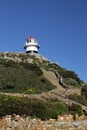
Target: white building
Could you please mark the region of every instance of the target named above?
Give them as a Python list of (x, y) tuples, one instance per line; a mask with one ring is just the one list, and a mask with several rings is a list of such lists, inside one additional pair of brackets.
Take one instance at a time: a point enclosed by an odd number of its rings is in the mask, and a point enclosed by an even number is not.
[(40, 48), (36, 39), (31, 36), (26, 40), (26, 42), (24, 48), (26, 51), (26, 53), (38, 53), (38, 49)]

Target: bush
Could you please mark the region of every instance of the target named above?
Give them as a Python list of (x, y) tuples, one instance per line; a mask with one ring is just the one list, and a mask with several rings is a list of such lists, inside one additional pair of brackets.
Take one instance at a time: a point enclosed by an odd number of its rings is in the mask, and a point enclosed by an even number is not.
[(76, 114), (80, 115), (78, 116), (82, 115), (83, 111), (81, 106), (77, 104), (71, 104), (73, 105), (69, 106), (69, 109), (70, 113), (75, 115)]
[(68, 110), (68, 108), (65, 104), (65, 103), (58, 101), (53, 101), (55, 102), (50, 101), (50, 104), (48, 100), (47, 107), (48, 105), (47, 113), (48, 117), (50, 117), (56, 119), (57, 119), (58, 115), (60, 115), (66, 113)]
[(25, 114), (25, 115), (34, 117), (41, 118), (43, 120), (49, 119), (52, 118), (57, 118), (58, 114), (65, 113), (67, 111), (67, 107), (64, 103), (60, 102), (62, 103), (58, 102), (52, 102), (46, 101), (48, 102), (44, 102), (37, 100), (33, 99), (16, 97), (6, 96), (2, 95), (1, 97), (0, 95), (0, 116), (3, 116), (9, 114), (15, 114), (13, 113), (21, 115)]
[(44, 112), (46, 108), (45, 103), (43, 103), (34, 99), (30, 100), (32, 99), (26, 98), (11, 97), (9, 96), (0, 96), (0, 116), (6, 115), (9, 114), (15, 114), (13, 113), (21, 115), (26, 114), (26, 115), (35, 116), (39, 118), (45, 118), (41, 116), (43, 115), (44, 117)]
[(64, 84), (65, 83), (69, 85), (72, 85), (77, 86), (78, 84), (76, 80), (71, 78), (65, 78), (64, 80)]
[(73, 71), (65, 70), (64, 71), (60, 71), (60, 73), (63, 77), (64, 78), (71, 78), (75, 80), (76, 82), (77, 80), (77, 82), (80, 86), (82, 82), (81, 81), (77, 74)]
[(40, 119), (44, 120), (52, 118), (56, 119), (58, 116), (59, 115), (67, 113), (70, 113), (75, 115), (76, 114), (81, 115), (82, 113), (82, 107), (80, 105), (74, 104), (73, 104), (70, 106), (65, 105), (65, 103), (58, 101), (46, 101), (46, 102), (34, 99), (30, 99), (26, 97), (27, 98), (21, 97), (14, 97), (10, 96), (0, 95), (0, 116), (9, 115), (7, 114), (12, 114), (16, 113), (14, 114), (24, 115), (24, 114), (28, 116), (36, 117), (37, 118), (42, 118)]

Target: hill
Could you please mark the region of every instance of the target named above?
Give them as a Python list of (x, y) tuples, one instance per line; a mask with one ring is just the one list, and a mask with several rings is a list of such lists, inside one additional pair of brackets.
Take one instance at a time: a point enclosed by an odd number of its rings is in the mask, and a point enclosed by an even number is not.
[[(86, 114), (87, 106), (86, 108), (87, 102), (87, 87), (84, 81), (82, 81), (74, 71), (68, 70), (62, 67), (58, 64), (50, 61), (42, 56), (38, 54), (32, 54), (34, 55), (23, 53), (11, 53), (7, 52), (5, 53), (0, 53), (0, 103), (1, 101), (0, 108), (1, 108), (0, 115), (3, 115), (11, 113), (22, 114), (27, 114), (33, 116), (39, 117), (43, 119), (50, 118), (56, 118), (58, 114), (69, 113), (76, 113), (80, 114), (84, 111)], [(5, 107), (8, 103), (8, 110), (5, 109)], [(40, 110), (37, 115), (38, 108), (40, 108)], [(27, 112), (28, 108), (31, 111)]]

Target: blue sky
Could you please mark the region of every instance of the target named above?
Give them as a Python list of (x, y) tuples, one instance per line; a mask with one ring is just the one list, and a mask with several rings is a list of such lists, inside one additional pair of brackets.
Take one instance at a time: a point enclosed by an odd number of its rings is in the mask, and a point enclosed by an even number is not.
[(87, 0), (0, 0), (0, 52), (6, 52), (4, 51), (15, 52), (21, 52), (25, 51), (23, 48), (24, 42), (25, 44), (25, 39), (30, 35), (31, 35), (37, 39), (39, 43), (41, 48), (40, 47), (39, 53), (54, 62), (58, 62), (61, 66), (68, 69), (68, 70), (72, 70), (76, 72), (80, 78), (86, 82), (87, 84)]

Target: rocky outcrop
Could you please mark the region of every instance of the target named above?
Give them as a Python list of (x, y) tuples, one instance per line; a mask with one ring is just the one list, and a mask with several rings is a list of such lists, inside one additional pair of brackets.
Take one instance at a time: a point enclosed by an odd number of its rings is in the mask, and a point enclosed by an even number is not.
[(65, 96), (73, 95), (77, 95), (80, 96), (81, 94), (81, 89), (79, 88), (76, 88), (72, 89), (66, 89), (65, 94)]
[(50, 119), (46, 121), (43, 121), (39, 119), (33, 119), (29, 117), (21, 116), (17, 115), (13, 114), (15, 115), (7, 115), (7, 116), (2, 118), (1, 120), (0, 118), (0, 130), (87, 130), (87, 119), (83, 120), (85, 119), (79, 119), (81, 120), (74, 121), (72, 115), (61, 116), (61, 120), (62, 119), (61, 121), (59, 116), (59, 119), (55, 120), (56, 119)]

